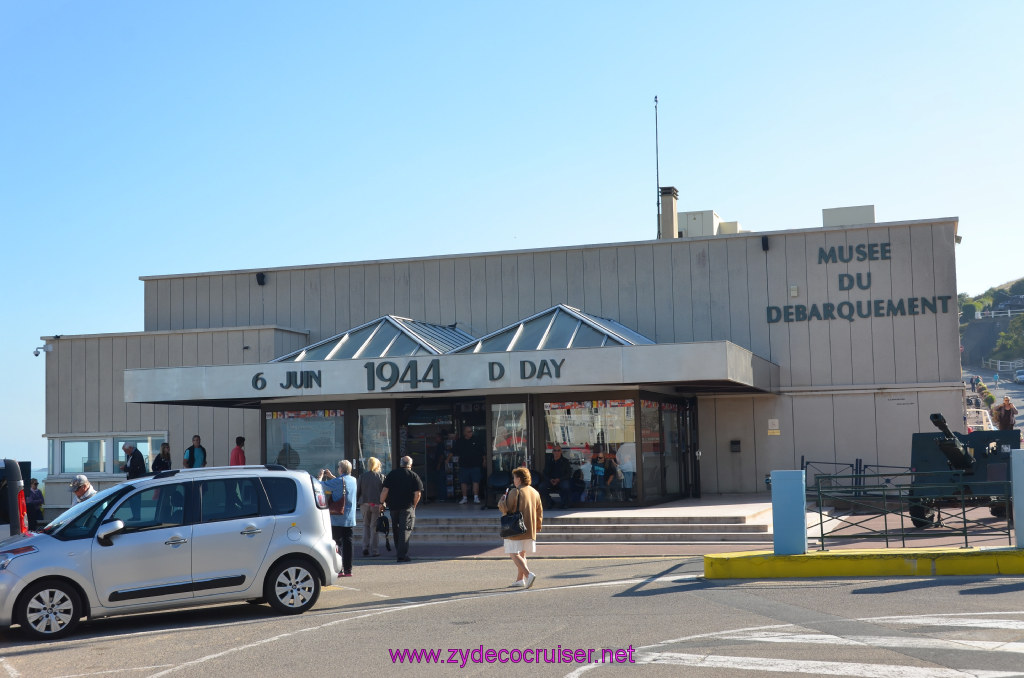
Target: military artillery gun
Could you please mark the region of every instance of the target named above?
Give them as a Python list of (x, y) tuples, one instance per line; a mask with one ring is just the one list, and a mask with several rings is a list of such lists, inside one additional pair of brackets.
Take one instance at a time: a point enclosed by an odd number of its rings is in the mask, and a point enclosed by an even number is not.
[(1020, 449), (1021, 436), (1019, 430), (1005, 431), (984, 430), (965, 434), (951, 432), (942, 414), (930, 414), (930, 420), (940, 433), (917, 433), (912, 436), (911, 470), (915, 473), (909, 495), (910, 499), (909, 512), (914, 526), (921, 528), (934, 524), (934, 509), (939, 506), (954, 505), (988, 506), (993, 516), (1004, 517), (1007, 510), (1010, 474), (1010, 449)]

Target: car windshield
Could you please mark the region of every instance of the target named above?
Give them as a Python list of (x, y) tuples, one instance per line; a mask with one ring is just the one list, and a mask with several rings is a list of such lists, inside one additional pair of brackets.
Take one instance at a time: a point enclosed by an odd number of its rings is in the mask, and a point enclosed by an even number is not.
[(98, 523), (101, 516), (111, 504), (128, 491), (134, 489), (132, 485), (123, 483), (103, 490), (92, 497), (69, 508), (43, 528), (41, 532), (62, 539), (74, 539), (88, 536)]

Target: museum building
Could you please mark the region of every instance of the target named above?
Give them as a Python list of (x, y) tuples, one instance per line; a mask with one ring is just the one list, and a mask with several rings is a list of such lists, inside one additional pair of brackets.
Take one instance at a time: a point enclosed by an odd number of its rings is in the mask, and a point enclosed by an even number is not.
[(51, 507), (71, 502), (59, 494), (74, 474), (85, 473), (100, 487), (122, 480), (123, 442), (132, 441), (151, 459), (168, 440), (175, 469), (194, 434), (200, 435), (213, 465), (225, 465), (236, 436), (245, 436), (248, 463), (277, 463), (314, 472), (347, 457), (359, 471), (375, 456), (388, 472), (404, 454), (428, 483), (428, 498), (460, 498), (459, 459), (446, 455), (455, 437), (466, 428), (485, 446), (484, 477), (499, 487), (514, 467), (525, 464), (542, 478), (558, 446), (575, 471), (574, 500), (599, 505), (639, 505), (704, 494), (763, 492), (767, 473), (812, 462), (907, 467), (912, 433), (930, 430), (929, 413), (942, 412), (950, 422), (963, 420), (955, 263), (956, 217), (875, 224), (873, 206), (823, 210), (823, 227), (751, 233), (709, 211), (677, 213), (675, 189), (665, 188), (659, 238), (649, 241), (264, 269), (144, 276), (144, 331), (46, 338), (46, 433), (49, 442)]

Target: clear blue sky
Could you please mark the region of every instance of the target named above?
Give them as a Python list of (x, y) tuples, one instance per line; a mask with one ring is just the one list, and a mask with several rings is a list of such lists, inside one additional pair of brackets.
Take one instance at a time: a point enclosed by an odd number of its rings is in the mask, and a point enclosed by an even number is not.
[(142, 330), (142, 275), (651, 239), (655, 232), (654, 95), (659, 96), (661, 183), (679, 188), (681, 210), (711, 209), (753, 231), (819, 226), (823, 207), (875, 204), (878, 221), (958, 216), (963, 243), (957, 249), (959, 290), (973, 295), (1023, 275), (1024, 51), (1022, 2), (699, 2), (214, 2), (0, 2), (0, 221), (6, 253), (3, 270), (5, 385), (1, 393), (6, 454), (44, 463), (44, 367), (32, 354), (40, 336)]

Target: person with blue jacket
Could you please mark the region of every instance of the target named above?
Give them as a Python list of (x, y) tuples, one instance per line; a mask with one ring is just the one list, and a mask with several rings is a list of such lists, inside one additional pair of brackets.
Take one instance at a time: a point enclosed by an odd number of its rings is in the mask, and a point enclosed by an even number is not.
[(340, 577), (352, 577), (353, 543), (353, 531), (356, 524), (355, 511), (357, 496), (357, 480), (351, 475), (352, 465), (348, 460), (340, 460), (337, 466), (338, 476), (333, 475), (328, 469), (321, 469), (318, 478), (323, 484), (326, 491), (330, 492), (329, 509), (332, 527), (332, 535), (341, 547), (343, 567)]

